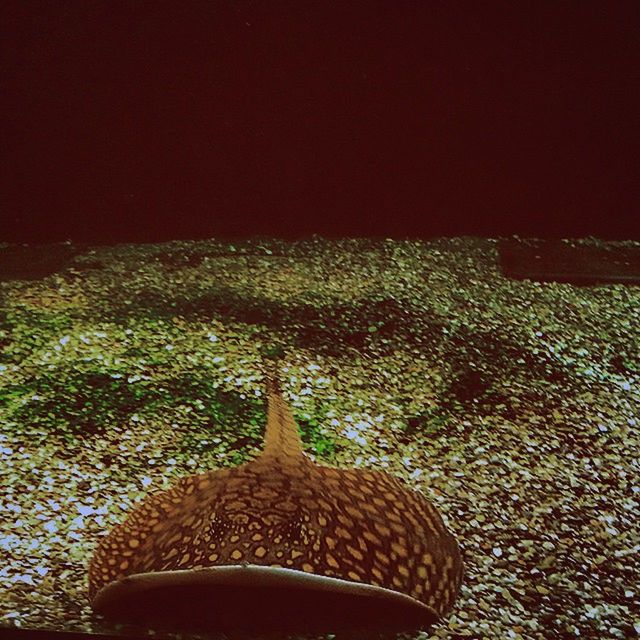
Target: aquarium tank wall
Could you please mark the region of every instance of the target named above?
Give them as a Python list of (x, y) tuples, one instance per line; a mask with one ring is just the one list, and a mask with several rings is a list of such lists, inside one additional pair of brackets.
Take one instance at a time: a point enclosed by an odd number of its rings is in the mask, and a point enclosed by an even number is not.
[(249, 1), (133, 3), (87, 2), (2, 3), (4, 133), (0, 243), (0, 637), (161, 639), (338, 638), (457, 639), (632, 638), (640, 633), (638, 486), (640, 379), (640, 241), (637, 214), (638, 13), (634, 3), (473, 2), (263, 3)]

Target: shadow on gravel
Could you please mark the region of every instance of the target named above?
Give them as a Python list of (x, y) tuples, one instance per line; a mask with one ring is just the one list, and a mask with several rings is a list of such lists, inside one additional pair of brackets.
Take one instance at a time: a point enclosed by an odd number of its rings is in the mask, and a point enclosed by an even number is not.
[(602, 242), (602, 246), (578, 246), (557, 240), (516, 240), (510, 239), (501, 241), (499, 245), (500, 263), (504, 276), (515, 279), (526, 279), (547, 282), (561, 282), (584, 286), (599, 284), (615, 284), (640, 285), (640, 249), (636, 247), (620, 247)]
[(0, 281), (19, 280), (38, 280), (44, 278), (71, 266), (74, 258), (87, 250), (88, 245), (59, 243), (55, 244), (31, 245), (10, 245), (0, 248)]

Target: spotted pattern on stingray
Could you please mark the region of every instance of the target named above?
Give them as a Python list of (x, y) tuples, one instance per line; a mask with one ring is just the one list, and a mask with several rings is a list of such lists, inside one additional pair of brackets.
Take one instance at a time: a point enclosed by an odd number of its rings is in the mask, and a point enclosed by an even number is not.
[(183, 478), (172, 489), (151, 495), (101, 542), (90, 565), (89, 580), (92, 600), (102, 587), (125, 576), (138, 573), (247, 563), (288, 568), (385, 587), (411, 596), (442, 615), (452, 607), (462, 579), (462, 565), (458, 546), (433, 505), (398, 479), (383, 472), (330, 468), (317, 465), (304, 455), (296, 425), (277, 387), (268, 388), (269, 409), (264, 451), (256, 460), (236, 467)]

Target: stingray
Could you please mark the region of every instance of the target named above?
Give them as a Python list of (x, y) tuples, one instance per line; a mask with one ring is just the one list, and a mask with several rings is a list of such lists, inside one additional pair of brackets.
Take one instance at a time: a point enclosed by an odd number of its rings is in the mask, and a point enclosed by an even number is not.
[(268, 373), (266, 381), (267, 423), (263, 449), (258, 457), (245, 464), (181, 478), (171, 489), (151, 494), (100, 541), (89, 566), (89, 597), (94, 610), (110, 618), (157, 628), (193, 631), (232, 630), (329, 631), (370, 628), (376, 630), (426, 629), (449, 612), (459, 591), (463, 570), (459, 546), (434, 506), (420, 493), (413, 490), (400, 479), (380, 471), (332, 468), (315, 463), (304, 453), (298, 429), (275, 375)]

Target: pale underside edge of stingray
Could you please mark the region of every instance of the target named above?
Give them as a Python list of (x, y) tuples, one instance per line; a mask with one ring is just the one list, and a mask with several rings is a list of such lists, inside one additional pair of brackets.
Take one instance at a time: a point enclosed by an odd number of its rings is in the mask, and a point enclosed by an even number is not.
[[(269, 595), (268, 603), (262, 602), (263, 610), (253, 622), (260, 629), (271, 629), (273, 625), (264, 614), (264, 606), (274, 604), (277, 609), (278, 626), (282, 623), (282, 629), (337, 630), (353, 626), (379, 629), (426, 628), (440, 618), (434, 609), (410, 596), (387, 588), (326, 576), (316, 575), (293, 569), (244, 564), (195, 569), (140, 573), (130, 575), (103, 587), (93, 601), (95, 612), (109, 614), (117, 611), (120, 616), (128, 609), (131, 622), (143, 622), (144, 614), (150, 614), (147, 622), (157, 620), (160, 628), (169, 620), (168, 627), (175, 626), (175, 617), (180, 617), (181, 627), (186, 617), (196, 616), (201, 618), (192, 622), (186, 628), (200, 629), (198, 622), (208, 629), (209, 620), (202, 619), (203, 612), (207, 611), (221, 628), (245, 629), (247, 620), (239, 619), (238, 612), (227, 599), (220, 605), (220, 596), (226, 595), (237, 600), (234, 604), (240, 609), (257, 615), (256, 598), (250, 591)], [(165, 606), (175, 615), (158, 619), (158, 612), (162, 607), (162, 598), (157, 595), (165, 589), (176, 589), (171, 592), (182, 596), (186, 587), (192, 591), (191, 607), (174, 610), (175, 600), (171, 595), (166, 596)], [(310, 606), (300, 607), (300, 601), (306, 597), (314, 605), (315, 614), (309, 614)], [(280, 595), (284, 592), (290, 595), (286, 599)], [(335, 606), (339, 601), (340, 611)], [(290, 594), (295, 594), (292, 602)]]
[(133, 574), (105, 586), (98, 594), (93, 602), (95, 610), (107, 609), (125, 597), (141, 592), (165, 586), (196, 585), (210, 584), (258, 587), (293, 587), (315, 591), (329, 591), (374, 598), (383, 598), (401, 605), (413, 607), (424, 612), (426, 617), (438, 618), (437, 613), (427, 605), (418, 601), (410, 596), (382, 587), (325, 576), (311, 574), (292, 569), (247, 564), (239, 566), (230, 565), (204, 568), (196, 570), (179, 570)]

